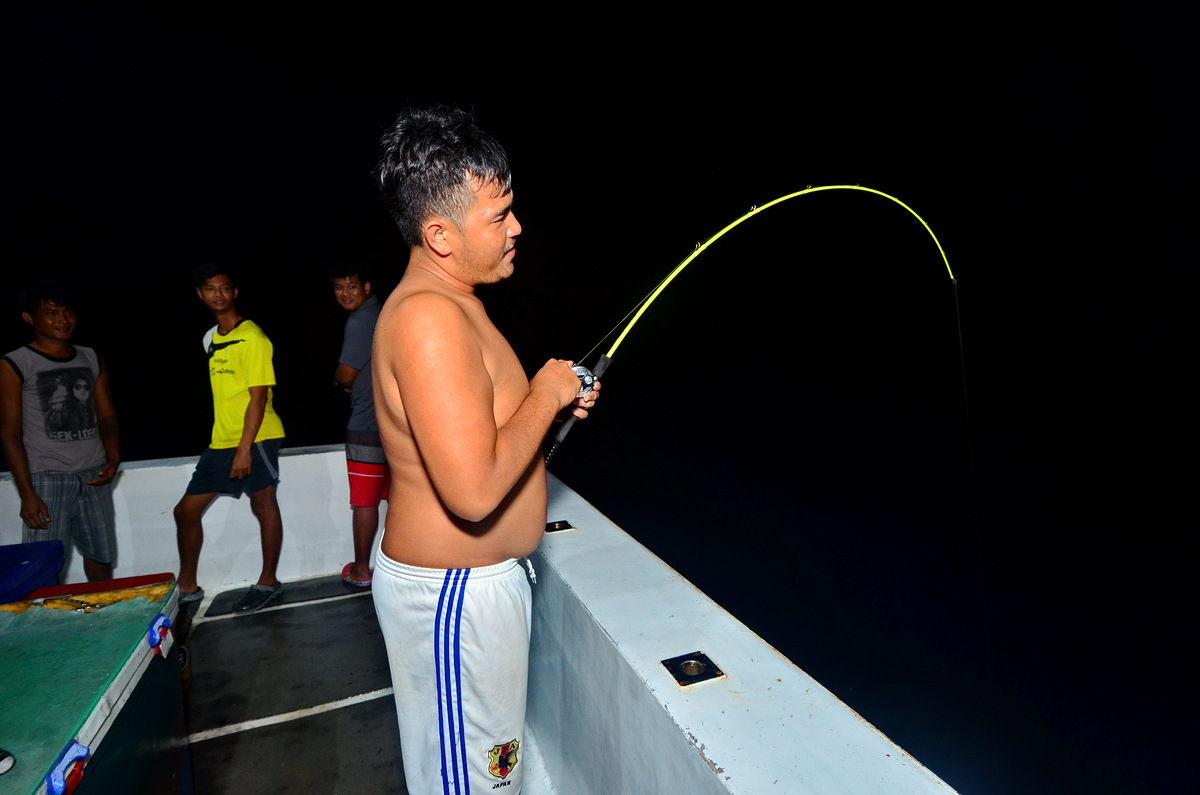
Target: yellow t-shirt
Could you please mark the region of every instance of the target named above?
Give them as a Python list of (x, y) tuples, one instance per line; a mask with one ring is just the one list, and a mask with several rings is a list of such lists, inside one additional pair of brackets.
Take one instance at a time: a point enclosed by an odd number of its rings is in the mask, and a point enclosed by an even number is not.
[[(214, 420), (211, 447), (216, 449), (235, 448), (241, 440), (246, 410), (250, 401), (249, 387), (260, 386), (274, 387), (275, 381), (272, 360), (273, 346), (260, 327), (250, 320), (244, 320), (228, 334), (222, 336), (214, 325), (204, 337), (204, 347), (209, 356), (209, 371), (213, 396)], [(255, 439), (259, 441), (284, 437), (284, 430), (280, 419), (273, 409), (273, 389), (269, 389), (264, 418)]]

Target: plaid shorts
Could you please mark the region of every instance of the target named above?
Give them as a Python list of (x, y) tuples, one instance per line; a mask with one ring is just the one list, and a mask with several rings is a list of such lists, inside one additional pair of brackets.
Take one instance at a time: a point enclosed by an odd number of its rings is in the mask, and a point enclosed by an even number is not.
[(65, 552), (69, 552), (72, 540), (83, 556), (103, 565), (115, 563), (116, 553), (115, 521), (112, 493), (112, 482), (99, 486), (89, 486), (86, 481), (98, 478), (100, 467), (77, 472), (43, 472), (30, 475), (34, 490), (47, 506), (50, 520), (48, 529), (35, 529), (23, 526), (22, 543), (56, 540), (63, 542)]

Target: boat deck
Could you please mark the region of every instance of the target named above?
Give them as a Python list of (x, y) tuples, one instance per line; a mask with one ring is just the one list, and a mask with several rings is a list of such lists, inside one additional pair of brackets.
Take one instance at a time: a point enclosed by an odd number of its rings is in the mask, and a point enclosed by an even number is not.
[[(932, 795), (954, 790), (565, 485), (549, 476), (548, 514), (557, 526), (530, 558), (539, 574), (534, 594), (527, 743), (524, 759), (526, 795), (561, 792), (676, 792), (753, 795), (778, 792)], [(370, 595), (348, 592), (336, 574), (345, 562), (345, 535), (329, 531), (346, 522), (345, 463), (342, 448), (330, 446), (287, 455), (290, 486), (297, 496), (285, 505), (290, 550), (279, 570), (288, 585), (278, 602), (256, 614), (231, 616), (231, 606), (257, 574), (261, 561), (257, 533), (247, 531), (248, 509), (234, 500), (219, 500), (205, 516), (207, 545), (199, 576), (213, 595), (189, 622), (181, 616), (176, 633), (191, 660), (185, 670), (191, 756), (198, 795), (232, 792), (404, 792), (388, 670)], [(116, 505), (123, 569), (166, 572), (179, 561), (174, 537), (160, 526), (195, 459), (132, 463), (123, 473)], [(720, 666), (722, 677), (685, 688), (661, 662), (701, 650)], [(20, 499), (10, 481), (0, 477), (0, 507), (16, 515)], [(81, 583), (82, 567), (77, 556), (68, 575)]]
[[(224, 592), (203, 603), (185, 630), (188, 659), (185, 701), (196, 795), (294, 793), (300, 783), (305, 793), (405, 793), (393, 697), (387, 659), (370, 592), (349, 593), (338, 576), (288, 583), (277, 602), (253, 614), (232, 614), (229, 609), (244, 589)], [(523, 791), (529, 795), (554, 794), (541, 760), (531, 753)]]

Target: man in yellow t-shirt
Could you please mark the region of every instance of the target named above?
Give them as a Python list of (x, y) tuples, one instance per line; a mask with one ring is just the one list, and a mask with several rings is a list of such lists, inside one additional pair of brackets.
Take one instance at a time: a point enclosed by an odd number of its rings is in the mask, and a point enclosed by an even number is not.
[(186, 492), (174, 510), (180, 559), (178, 583), (181, 604), (199, 602), (205, 594), (197, 582), (198, 561), (203, 541), (202, 515), (218, 494), (250, 495), (251, 508), (260, 525), (263, 564), (258, 581), (233, 605), (234, 612), (248, 612), (260, 609), (280, 594), (282, 586), (276, 575), (284, 531), (276, 496), (279, 451), (284, 437), (283, 426), (272, 405), (272, 389), (275, 383), (272, 361), (273, 346), (260, 327), (239, 313), (236, 302), (238, 289), (226, 269), (216, 264), (201, 265), (195, 272), (197, 294), (217, 323), (204, 337), (213, 396), (214, 422), (211, 444), (201, 456)]

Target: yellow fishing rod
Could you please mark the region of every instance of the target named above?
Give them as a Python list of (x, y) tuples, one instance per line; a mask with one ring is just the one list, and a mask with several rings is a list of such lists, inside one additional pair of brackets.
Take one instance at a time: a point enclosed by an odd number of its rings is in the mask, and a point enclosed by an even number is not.
[[(952, 282), (957, 283), (942, 245), (926, 221), (910, 207), (899, 199), (881, 191), (857, 185), (831, 185), (811, 187), (782, 196), (764, 205), (752, 207), (750, 211), (726, 226), (696, 247), (694, 251), (674, 268), (662, 282), (629, 313), (632, 317), (622, 330), (613, 344), (590, 371), (579, 364), (574, 368), (580, 378), (582, 387), (580, 396), (591, 390), (592, 383), (606, 371), (614, 354), (634, 326), (654, 301), (687, 266), (724, 235), (756, 215), (783, 202), (808, 194), (832, 190), (850, 190), (866, 192), (883, 197), (901, 206), (919, 221), (929, 233), (936, 245)], [(559, 427), (545, 460), (549, 462), (577, 419), (571, 415)]]

